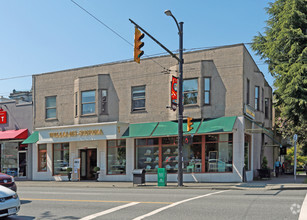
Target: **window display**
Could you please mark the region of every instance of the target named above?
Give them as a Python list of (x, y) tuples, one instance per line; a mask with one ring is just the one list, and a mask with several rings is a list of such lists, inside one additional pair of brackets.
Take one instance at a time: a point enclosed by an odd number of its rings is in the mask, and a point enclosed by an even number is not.
[(53, 145), (53, 175), (67, 175), (67, 169), (69, 166), (69, 144), (67, 143), (58, 143)]
[(126, 140), (112, 140), (107, 142), (108, 146), (107, 158), (108, 162), (108, 169), (107, 174), (125, 174), (126, 172)]
[[(209, 135), (198, 135), (193, 137), (193, 144), (189, 145), (184, 145), (182, 153), (183, 159), (183, 173), (190, 173), (213, 172), (232, 172), (233, 144), (233, 138), (232, 134), (211, 134)], [(177, 137), (161, 137), (163, 138), (141, 139), (136, 139), (136, 169), (145, 169), (147, 173), (156, 173), (159, 167), (167, 169), (167, 173), (177, 173), (178, 169), (178, 146)]]
[(1, 149), (1, 172), (14, 176), (17, 176), (18, 174), (18, 161), (17, 157), (18, 153), (18, 143), (16, 142), (5, 142), (7, 143), (3, 143)]
[(233, 151), (232, 138), (232, 134), (221, 134), (219, 135), (207, 135), (206, 138), (206, 144), (205, 149), (206, 160), (205, 162), (206, 172), (232, 172), (232, 157)]
[(167, 169), (167, 173), (176, 173), (178, 170), (178, 147), (175, 145), (171, 146), (162, 146), (162, 167)]
[(147, 174), (148, 173), (156, 173), (158, 168), (159, 168), (159, 155), (158, 138), (153, 138), (151, 139), (137, 139), (136, 142), (136, 169), (145, 169)]
[(47, 145), (45, 144), (42, 144), (38, 145), (38, 171), (41, 172), (46, 172), (47, 170)]
[(198, 172), (202, 172), (202, 150), (201, 143), (196, 143), (197, 140), (193, 139), (193, 144), (191, 145), (184, 145), (183, 152), (183, 159), (184, 169), (183, 167), (184, 172), (191, 173)]

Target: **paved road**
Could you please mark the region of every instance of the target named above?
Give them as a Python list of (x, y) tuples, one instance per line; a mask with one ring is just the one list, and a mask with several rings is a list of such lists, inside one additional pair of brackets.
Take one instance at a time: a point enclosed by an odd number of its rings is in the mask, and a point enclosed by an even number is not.
[(188, 188), (178, 189), (160, 188), (156, 189), (150, 188), (110, 188), (58, 187), (39, 187), (19, 186), (18, 192), (22, 202), (22, 206), (18, 216), (10, 217), (10, 219), (21, 219), (25, 220), (38, 219), (81, 219), (85, 220), (94, 219), (143, 219), (174, 219), (178, 220), (183, 219), (276, 219), (298, 219), (299, 215), (299, 211), (306, 196), (307, 190), (267, 190), (259, 189), (237, 190), (219, 190), (197, 189)]

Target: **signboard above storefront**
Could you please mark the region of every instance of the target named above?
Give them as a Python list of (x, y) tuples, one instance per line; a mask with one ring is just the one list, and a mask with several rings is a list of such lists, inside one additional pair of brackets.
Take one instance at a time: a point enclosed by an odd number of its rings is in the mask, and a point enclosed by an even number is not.
[(6, 124), (7, 122), (7, 112), (5, 111), (2, 110), (4, 109), (0, 108), (0, 124)]
[(44, 128), (38, 128), (39, 135), (39, 139), (38, 143), (59, 143), (63, 142), (82, 141), (102, 140), (109, 139), (117, 139), (121, 138), (122, 134), (127, 130), (129, 124), (117, 122), (107, 122), (105, 123), (100, 123), (79, 125), (63, 126)]

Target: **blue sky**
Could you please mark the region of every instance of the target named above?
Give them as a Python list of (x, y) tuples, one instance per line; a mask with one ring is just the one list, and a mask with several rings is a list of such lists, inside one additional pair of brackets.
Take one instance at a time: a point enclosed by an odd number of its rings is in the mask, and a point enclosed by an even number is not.
[[(179, 22), (184, 21), (184, 48), (188, 50), (194, 48), (203, 48), (241, 43), (249, 43), (258, 32), (263, 33), (268, 17), (264, 8), (268, 6), (268, 0), (221, 0), (217, 1), (207, 0), (184, 1), (180, 0), (155, 0), (139, 1), (73, 0), (76, 2), (121, 36), (119, 37), (103, 25), (90, 16), (70, 0), (0, 0), (0, 96), (7, 97), (12, 90), (30, 90), (32, 85), (32, 74), (36, 74), (74, 68), (124, 60), (129, 60), (133, 58), (133, 49), (134, 27), (128, 19), (132, 19), (155, 37), (168, 48), (172, 51), (178, 50), (178, 32), (177, 27), (172, 19), (164, 14), (165, 9), (170, 9)], [(145, 55), (164, 54), (164, 50), (147, 37), (143, 38), (145, 43), (144, 49)], [(268, 72), (267, 65), (248, 48), (270, 85), (272, 86), (273, 79)]]

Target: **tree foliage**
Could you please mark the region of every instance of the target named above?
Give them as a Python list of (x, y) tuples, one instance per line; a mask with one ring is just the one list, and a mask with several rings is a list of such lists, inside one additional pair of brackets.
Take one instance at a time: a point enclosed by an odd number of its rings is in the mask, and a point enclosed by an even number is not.
[(291, 138), (296, 132), (299, 136), (298, 143), (307, 148), (306, 138), (307, 128), (307, 39), (307, 0), (276, 0), (274, 3), (270, 3), (266, 10), (269, 16), (265, 32), (254, 37), (252, 44), (252, 49), (268, 64), (270, 72), (274, 78), (274, 85), (275, 89), (274, 93), (276, 100), (275, 106), (280, 112), (280, 128), (283, 135)]
[[(302, 168), (304, 168), (305, 165), (307, 160), (307, 156), (302, 156), (302, 150), (298, 145), (297, 147), (297, 167)], [(285, 155), (285, 161), (289, 163), (290, 165), (294, 165), (294, 147), (291, 148), (287, 150), (287, 155)]]

